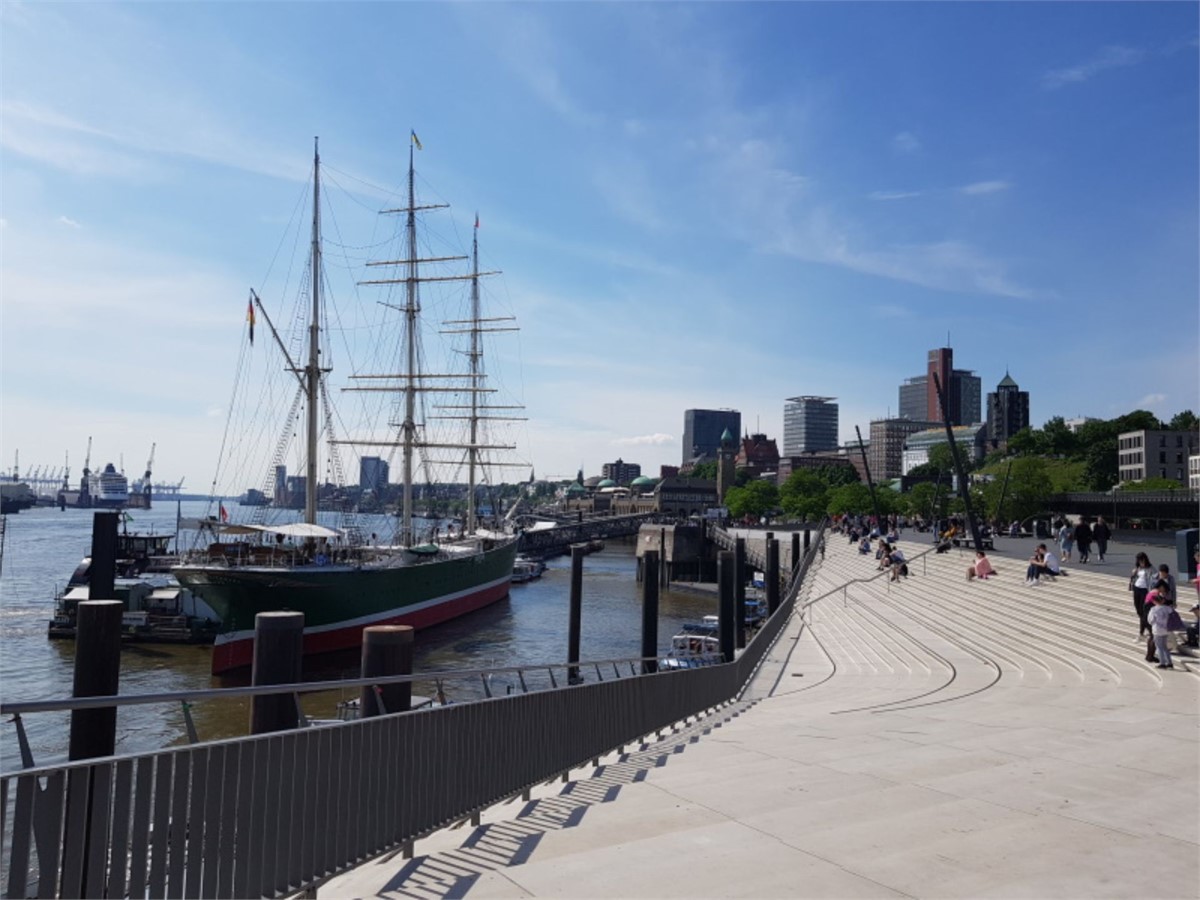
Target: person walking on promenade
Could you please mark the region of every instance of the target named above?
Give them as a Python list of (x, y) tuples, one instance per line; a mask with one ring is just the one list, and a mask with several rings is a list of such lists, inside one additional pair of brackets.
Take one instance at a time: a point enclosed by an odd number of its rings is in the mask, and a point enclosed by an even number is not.
[(1112, 532), (1102, 516), (1099, 516), (1095, 524), (1092, 528), (1092, 537), (1095, 542), (1099, 561), (1104, 562), (1109, 540), (1110, 540)]
[[(1144, 605), (1147, 615), (1152, 611), (1154, 602), (1159, 602), (1170, 609), (1174, 610), (1176, 606), (1176, 584), (1168, 565), (1162, 564), (1158, 568), (1153, 587), (1147, 596)], [(1146, 657), (1146, 662), (1157, 662), (1156, 653), (1156, 641), (1153, 633), (1147, 638)]]
[(1157, 651), (1158, 668), (1174, 668), (1171, 659), (1168, 645), (1170, 635), (1169, 620), (1172, 609), (1166, 602), (1164, 594), (1160, 594), (1156, 591), (1153, 596), (1153, 604), (1146, 616), (1151, 629), (1153, 641)]
[(1084, 564), (1088, 562), (1090, 555), (1091, 542), (1093, 538), (1092, 529), (1085, 519), (1081, 519), (1074, 529), (1074, 539), (1078, 549), (1079, 563)]
[(1139, 640), (1150, 630), (1147, 624), (1145, 603), (1147, 595), (1154, 582), (1154, 569), (1146, 553), (1140, 551), (1135, 558), (1135, 567), (1131, 574), (1129, 586), (1133, 594), (1134, 607), (1139, 619)]
[(1058, 530), (1057, 535), (1063, 562), (1070, 562), (1074, 541), (1074, 530), (1069, 520), (1062, 522)]

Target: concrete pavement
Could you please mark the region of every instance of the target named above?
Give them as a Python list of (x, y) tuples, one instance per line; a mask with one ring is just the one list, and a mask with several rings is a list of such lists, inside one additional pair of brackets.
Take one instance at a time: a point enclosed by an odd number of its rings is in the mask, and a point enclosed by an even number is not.
[[(1200, 886), (1200, 659), (1177, 659), (1173, 672), (1146, 665), (1126, 582), (1128, 567), (1112, 553), (1109, 567), (1076, 566), (1069, 577), (1034, 589), (1023, 586), (1025, 546), (1012, 560), (996, 559), (1000, 577), (968, 584), (963, 576), (971, 554), (958, 551), (916, 559), (907, 580), (844, 584), (874, 575), (874, 561), (840, 540), (830, 539), (826, 559), (805, 589), (807, 600), (828, 595), (793, 619), (741, 703), (574, 774), (571, 784), (543, 786), (530, 800), (492, 808), (477, 828), (444, 831), (417, 844), (417, 858), (382, 857), (320, 887), (322, 897), (1197, 897)], [(910, 558), (929, 548), (926, 543), (903, 542)]]

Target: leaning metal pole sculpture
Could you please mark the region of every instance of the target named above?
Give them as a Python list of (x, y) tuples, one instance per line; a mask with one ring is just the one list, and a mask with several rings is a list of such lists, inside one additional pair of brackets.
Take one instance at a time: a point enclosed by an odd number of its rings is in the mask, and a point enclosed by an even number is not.
[(871, 497), (875, 519), (882, 535), (885, 531), (884, 524), (881, 517), (874, 484), (871, 475), (863, 441), (859, 427), (855, 426), (860, 451)]
[(951, 425), (947, 398), (937, 373), (933, 372), (934, 385), (937, 391), (944, 424), (950, 445), (950, 449), (958, 483), (959, 493), (964, 505), (965, 512), (973, 541), (976, 550), (983, 550), (983, 545), (978, 526), (971, 506), (969, 489)]

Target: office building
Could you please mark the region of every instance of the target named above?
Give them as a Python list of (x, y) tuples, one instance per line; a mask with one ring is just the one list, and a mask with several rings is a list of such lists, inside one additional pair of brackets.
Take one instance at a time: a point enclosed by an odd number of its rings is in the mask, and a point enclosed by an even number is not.
[(1005, 445), (1012, 436), (1023, 429), (1029, 427), (1029, 393), (1020, 390), (1018, 385), (1006, 371), (1006, 375), (997, 386), (996, 391), (988, 394), (987, 407), (988, 436), (995, 446)]
[(799, 396), (787, 399), (784, 410), (784, 455), (792, 456), (806, 453), (836, 451), (838, 444), (839, 408), (833, 397)]
[(625, 462), (619, 458), (615, 462), (602, 464), (602, 478), (611, 480), (617, 485), (629, 485), (633, 480), (641, 475), (641, 469), (639, 464)]
[(929, 351), (925, 374), (906, 379), (899, 387), (899, 417), (920, 421), (942, 422), (942, 413), (933, 376), (936, 374), (947, 394), (951, 425), (973, 424), (983, 422), (982, 409), (982, 381), (973, 371), (953, 368), (953, 349), (946, 347)]
[(1197, 432), (1161, 430), (1140, 430), (1118, 434), (1118, 467), (1120, 483), (1156, 478), (1172, 479), (1185, 486), (1189, 485), (1188, 471), (1189, 457), (1196, 454), (1200, 443)]
[(936, 426), (936, 422), (903, 418), (874, 419), (870, 424), (870, 442), (867, 452), (872, 478), (877, 481), (896, 479), (907, 472), (903, 467), (903, 458), (905, 442), (909, 436)]
[(274, 503), (278, 506), (286, 505), (287, 501), (287, 470), (286, 465), (276, 465), (274, 469), (274, 492), (273, 497)]
[(691, 409), (685, 411), (684, 430), (682, 449), (682, 463), (717, 460), (722, 435), (726, 430), (735, 435), (741, 433), (741, 420), (739, 411), (727, 409), (721, 410)]
[(359, 487), (364, 492), (369, 490), (377, 494), (382, 493), (388, 483), (389, 471), (388, 463), (379, 457), (368, 456), (360, 458), (360, 474)]
[[(916, 432), (906, 438), (902, 456), (902, 474), (907, 475), (912, 469), (929, 461), (929, 451), (933, 446), (949, 443), (944, 425)], [(954, 441), (965, 454), (961, 458), (963, 463), (977, 463), (983, 459), (987, 451), (988, 430), (984, 423), (953, 427)]]

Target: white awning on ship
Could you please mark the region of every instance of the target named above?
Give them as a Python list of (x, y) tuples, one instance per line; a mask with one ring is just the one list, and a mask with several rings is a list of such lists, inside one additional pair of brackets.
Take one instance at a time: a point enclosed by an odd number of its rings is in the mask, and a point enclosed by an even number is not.
[(267, 533), (291, 537), (312, 538), (324, 538), (335, 539), (341, 537), (341, 532), (317, 524), (301, 523), (294, 523), (276, 526), (258, 526), (257, 530)]
[(525, 528), (525, 532), (532, 532), (548, 530), (558, 527), (557, 522), (540, 520), (533, 523)]

